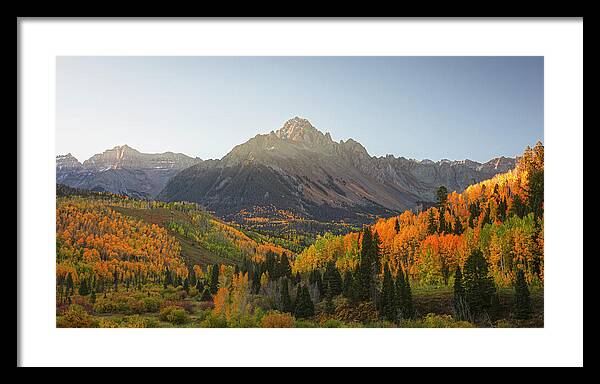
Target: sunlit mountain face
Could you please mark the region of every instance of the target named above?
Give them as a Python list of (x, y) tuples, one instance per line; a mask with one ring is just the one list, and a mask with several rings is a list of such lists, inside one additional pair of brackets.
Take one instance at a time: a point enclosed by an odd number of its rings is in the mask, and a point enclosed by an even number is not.
[(321, 221), (343, 221), (353, 223), (368, 223), (378, 216), (387, 216), (409, 209), (415, 209), (435, 200), (435, 190), (442, 184), (450, 191), (462, 191), (469, 185), (514, 168), (515, 158), (499, 157), (482, 164), (471, 160), (433, 162), (429, 160), (420, 161), (392, 156), (374, 157), (359, 143), (353, 139), (334, 141), (329, 133), (321, 132), (305, 119), (294, 116), (280, 128), (267, 134), (260, 134), (233, 149), (220, 160), (203, 161), (184, 169), (170, 179), (156, 198), (168, 201), (184, 200), (199, 203), (223, 218), (235, 220), (264, 215), (273, 217), (283, 213), (296, 217)]

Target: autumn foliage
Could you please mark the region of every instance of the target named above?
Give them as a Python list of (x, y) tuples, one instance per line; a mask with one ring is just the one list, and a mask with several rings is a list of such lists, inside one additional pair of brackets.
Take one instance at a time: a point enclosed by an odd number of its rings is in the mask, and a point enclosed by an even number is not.
[[(497, 285), (508, 286), (515, 282), (516, 272), (522, 269), (528, 282), (536, 281), (543, 282), (543, 146), (540, 142), (533, 149), (527, 148), (514, 170), (470, 186), (462, 193), (452, 192), (441, 198), (437, 205), (422, 212), (406, 211), (399, 216), (378, 220), (372, 227), (381, 240), (381, 274), (386, 264), (394, 276), (403, 268), (412, 279), (424, 284), (436, 285), (448, 283), (457, 266), (462, 266), (473, 249), (481, 249), (491, 266), (491, 273)], [(351, 233), (344, 236), (323, 235), (297, 257), (293, 266), (293, 271), (306, 272), (322, 268), (332, 260), (342, 272), (356, 268), (360, 254), (360, 233)]]

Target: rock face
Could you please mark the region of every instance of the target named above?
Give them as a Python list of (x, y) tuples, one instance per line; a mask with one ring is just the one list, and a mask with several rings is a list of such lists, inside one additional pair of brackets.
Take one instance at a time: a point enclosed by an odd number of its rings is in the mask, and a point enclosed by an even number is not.
[(197, 158), (192, 158), (182, 154), (169, 152), (158, 154), (148, 154), (142, 153), (126, 145), (107, 150), (101, 154), (96, 154), (82, 164), (70, 154), (56, 156), (56, 172), (57, 182), (72, 187), (97, 191), (104, 191), (122, 194), (140, 198), (154, 198), (164, 187), (170, 178), (183, 169), (202, 161)]
[(184, 200), (196, 202), (226, 218), (231, 218), (241, 210), (250, 210), (256, 207), (273, 207), (286, 210), (302, 217), (320, 220), (343, 220), (360, 223), (370, 221), (374, 215), (384, 215), (414, 208), (422, 201), (432, 201), (439, 186), (444, 185), (450, 190), (462, 191), (470, 184), (489, 178), (498, 173), (505, 172), (514, 167), (515, 159), (501, 157), (482, 164), (471, 160), (455, 161), (444, 160), (437, 162), (427, 160), (419, 161), (391, 156), (372, 157), (361, 144), (351, 139), (334, 142), (328, 132), (324, 134), (311, 125), (308, 120), (296, 117), (286, 122), (278, 131), (258, 135), (243, 144), (236, 146), (220, 160), (205, 161), (183, 170), (168, 182), (157, 198), (169, 201)]

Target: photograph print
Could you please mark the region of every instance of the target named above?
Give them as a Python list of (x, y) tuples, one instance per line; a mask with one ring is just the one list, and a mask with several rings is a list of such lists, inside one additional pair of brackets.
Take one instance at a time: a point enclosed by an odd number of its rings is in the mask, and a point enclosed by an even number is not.
[(57, 56), (56, 71), (56, 328), (544, 328), (544, 56), (529, 56)]

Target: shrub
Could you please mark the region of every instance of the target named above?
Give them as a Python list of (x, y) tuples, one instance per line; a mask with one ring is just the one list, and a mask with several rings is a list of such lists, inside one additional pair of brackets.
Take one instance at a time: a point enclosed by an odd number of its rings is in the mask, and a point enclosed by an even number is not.
[(175, 324), (183, 324), (189, 321), (189, 317), (186, 311), (180, 307), (174, 306), (170, 306), (163, 308), (160, 312), (159, 317), (161, 320), (169, 322)]
[(295, 321), (295, 327), (298, 328), (318, 328), (319, 326), (315, 323), (311, 321), (302, 319), (299, 319)]
[(466, 321), (457, 321), (450, 315), (440, 315), (429, 313), (423, 319), (407, 320), (403, 321), (401, 324), (402, 327), (411, 328), (472, 328), (475, 326), (473, 324)]
[(222, 316), (215, 316), (215, 315), (211, 313), (213, 312), (209, 313), (205, 320), (201, 322), (200, 326), (202, 327), (209, 328), (227, 328), (228, 326), (227, 320)]
[(262, 319), (260, 323), (262, 328), (290, 328), (294, 327), (294, 318), (290, 315), (286, 313), (281, 313), (273, 311), (266, 314)]
[(160, 308), (161, 304), (161, 300), (159, 298), (153, 297), (147, 297), (142, 299), (144, 312), (158, 312)]
[(107, 319), (100, 319), (99, 323), (99, 327), (102, 328), (118, 328), (120, 327), (119, 323), (113, 320)]
[(167, 300), (162, 303), (162, 308), (164, 308), (172, 306), (178, 307), (185, 310), (188, 314), (193, 314), (195, 311), (196, 306), (194, 302), (190, 301), (181, 300), (175, 301)]
[(94, 324), (92, 317), (86, 312), (84, 308), (76, 304), (72, 304), (69, 308), (65, 313), (65, 314), (57, 319), (57, 327), (64, 328), (88, 328), (93, 326)]
[(322, 327), (327, 328), (341, 328), (345, 325), (340, 320), (334, 319), (327, 319), (322, 325)]
[(159, 328), (160, 326), (158, 320), (152, 317), (150, 318), (145, 318), (145, 327), (148, 328)]
[(260, 327), (260, 322), (256, 315), (243, 314), (245, 315), (230, 319), (227, 323), (227, 327), (232, 328), (253, 328)]

